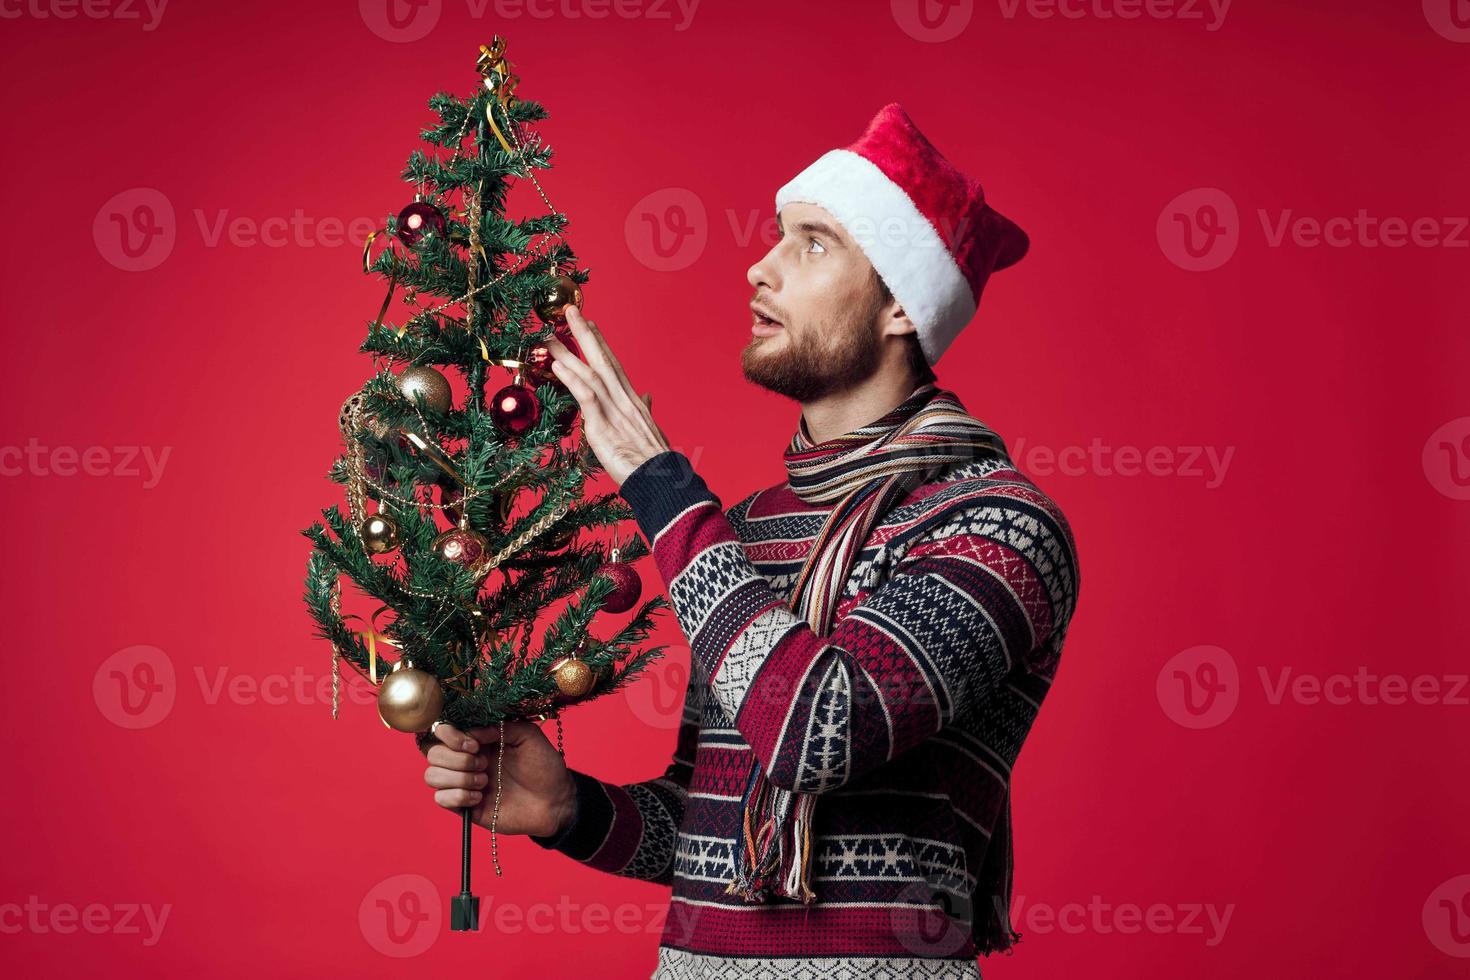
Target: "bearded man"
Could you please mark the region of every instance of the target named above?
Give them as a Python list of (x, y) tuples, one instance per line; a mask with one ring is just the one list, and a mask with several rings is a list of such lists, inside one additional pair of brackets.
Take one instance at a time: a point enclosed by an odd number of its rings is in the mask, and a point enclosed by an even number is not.
[(553, 370), (581, 406), (586, 440), (635, 513), (692, 651), (691, 679), (672, 762), (658, 778), (620, 786), (568, 768), (534, 723), (461, 733), (441, 723), (425, 777), (440, 805), (487, 819), (497, 752), (503, 757), (498, 831), (522, 834), (602, 871), (671, 885), (671, 902), (654, 977), (977, 978), (977, 957), (1012, 947), (1010, 775), (1053, 679), (1078, 594), (1078, 564), (1071, 531), (1059, 507), (1011, 464), (1003, 440), (939, 384), (933, 365), (974, 315), (989, 275), (1020, 260), (1030, 243), (1019, 227), (988, 205), (980, 183), (946, 161), (896, 103), (883, 108), (855, 144), (826, 153), (776, 193), (780, 241), (748, 271), (754, 320), (741, 362), (747, 380), (799, 402), (801, 414), (784, 454), (787, 480), (725, 508), (681, 452), (672, 450), (595, 324), (570, 307), (567, 317), (583, 357), (552, 341)]

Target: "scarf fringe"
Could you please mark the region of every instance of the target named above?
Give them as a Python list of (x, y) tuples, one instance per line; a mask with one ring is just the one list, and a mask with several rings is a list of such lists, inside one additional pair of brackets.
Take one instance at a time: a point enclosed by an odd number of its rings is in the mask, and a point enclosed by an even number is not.
[(724, 891), (751, 903), (760, 903), (773, 895), (809, 904), (817, 898), (810, 887), (811, 831), (815, 800), (815, 794), (796, 793), (773, 786), (758, 765), (753, 770), (742, 799), (744, 813), (742, 842), (735, 856), (733, 878)]

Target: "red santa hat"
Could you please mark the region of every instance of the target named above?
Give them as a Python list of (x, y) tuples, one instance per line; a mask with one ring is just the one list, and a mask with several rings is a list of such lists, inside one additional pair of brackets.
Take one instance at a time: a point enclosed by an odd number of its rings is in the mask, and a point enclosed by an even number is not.
[(846, 148), (830, 150), (777, 191), (776, 212), (790, 202), (812, 203), (826, 209), (851, 234), (916, 328), (928, 364), (933, 365), (976, 312), (983, 288), (991, 273), (1017, 263), (1028, 250), (1029, 238), (1019, 227), (987, 204), (981, 182), (960, 172), (924, 137), (897, 102), (882, 107), (859, 139)]

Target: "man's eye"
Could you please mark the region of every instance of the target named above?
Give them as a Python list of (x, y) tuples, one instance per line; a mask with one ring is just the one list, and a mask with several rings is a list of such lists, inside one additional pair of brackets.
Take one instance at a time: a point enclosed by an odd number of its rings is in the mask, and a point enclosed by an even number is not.
[(820, 252), (825, 252), (826, 249), (817, 239), (813, 238), (809, 239), (810, 245)]

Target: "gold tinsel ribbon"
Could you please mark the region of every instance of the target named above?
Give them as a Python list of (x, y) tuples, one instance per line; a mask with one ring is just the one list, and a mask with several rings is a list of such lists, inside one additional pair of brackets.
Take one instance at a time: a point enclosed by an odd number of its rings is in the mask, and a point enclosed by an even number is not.
[(512, 126), (508, 110), (516, 105), (517, 100), (513, 94), (520, 78), (510, 72), (511, 65), (504, 57), (506, 43), (503, 37), (495, 34), (490, 45), (481, 45), (476, 67), (483, 78), (485, 86), (496, 96), (496, 103), (486, 103), (486, 117), (494, 134), (507, 155), (515, 156), (516, 152), (495, 120), (494, 107), (497, 102), (506, 113), (507, 125)]
[[(367, 621), (369, 629), (363, 630), (352, 631), (365, 640), (368, 650), (368, 676), (375, 687), (378, 683), (377, 668), (378, 657), (377, 650), (378, 642), (395, 649), (401, 649), (398, 644), (385, 635), (377, 624), (377, 617), (383, 613), (391, 610), (391, 606), (383, 605), (373, 612)], [(350, 620), (363, 621), (361, 616), (354, 614), (342, 618), (344, 624)]]
[[(396, 267), (390, 275), (387, 293), (380, 309), (371, 326), (370, 331), (378, 329), (391, 303), (396, 287), (398, 279), (398, 270)], [(364, 244), (363, 255), (363, 273), (368, 273), (371, 267), (370, 252), (373, 241), (381, 234), (386, 233), (386, 226), (370, 232)], [(402, 337), (402, 329), (397, 335)]]

